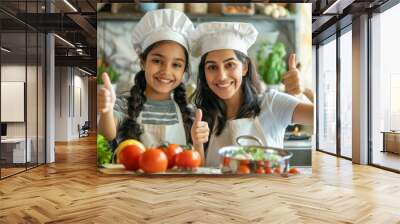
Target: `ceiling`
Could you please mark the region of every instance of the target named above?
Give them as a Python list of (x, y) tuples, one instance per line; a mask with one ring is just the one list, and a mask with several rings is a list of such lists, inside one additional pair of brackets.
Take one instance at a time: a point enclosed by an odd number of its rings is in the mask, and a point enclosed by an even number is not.
[(336, 33), (336, 31), (344, 28), (352, 23), (353, 18), (365, 13), (372, 12), (378, 12), (389, 3), (397, 0), (311, 0), (312, 6), (312, 28), (313, 44), (317, 44), (331, 36)]
[[(60, 65), (78, 66), (94, 74), (96, 73), (96, 59), (97, 55), (96, 40), (96, 28), (97, 24), (96, 15), (96, 0), (27, 0), (0, 0), (0, 25), (2, 32), (2, 46), (7, 46), (7, 49), (13, 49), (2, 60), (6, 60), (12, 62), (22, 61), (27, 54), (28, 61), (36, 55), (36, 51), (41, 50), (45, 45), (36, 43), (37, 35), (44, 32), (53, 32), (62, 38), (55, 37), (55, 44), (56, 66)], [(25, 33), (27, 30), (27, 38), (19, 33)], [(67, 43), (61, 39), (65, 40), (72, 44)]]
[[(24, 32), (27, 28), (28, 32), (54, 32), (75, 46), (73, 47), (59, 38), (55, 38), (56, 65), (70, 65), (79, 66), (95, 73), (96, 69), (96, 28), (97, 24), (96, 15), (96, 6), (97, 2), (103, 2), (107, 3), (118, 2), (135, 2), (132, 0), (40, 0), (0, 0), (0, 25), (2, 32), (2, 44), (8, 43), (7, 47), (21, 53), (15, 57), (36, 52), (36, 42), (33, 35), (28, 35), (27, 40), (18, 37), (17, 33)], [(293, 3), (312, 3), (312, 28), (313, 44), (318, 43), (335, 33), (338, 28), (342, 28), (352, 23), (352, 18), (368, 11), (376, 10), (380, 8), (385, 4), (397, 0), (292, 0)], [(288, 0), (271, 0), (267, 2), (288, 2)], [(28, 41), (28, 48), (25, 52), (25, 41)]]

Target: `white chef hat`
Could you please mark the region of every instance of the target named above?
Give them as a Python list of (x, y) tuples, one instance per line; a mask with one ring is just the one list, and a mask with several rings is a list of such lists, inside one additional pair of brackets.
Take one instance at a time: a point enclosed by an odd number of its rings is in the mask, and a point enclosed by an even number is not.
[(134, 27), (132, 35), (133, 45), (135, 51), (139, 55), (148, 47), (154, 43), (159, 41), (166, 40), (174, 41), (180, 44), (188, 50), (189, 50), (189, 46), (188, 42), (189, 35), (194, 29), (193, 23), (185, 14), (180, 11), (169, 9), (161, 9), (148, 12), (144, 15), (135, 27)]
[(247, 55), (247, 51), (255, 42), (257, 38), (258, 32), (253, 25), (248, 23), (232, 22), (211, 22), (207, 23), (203, 23), (197, 26), (196, 30), (191, 34), (190, 43), (190, 47), (192, 51), (192, 55), (196, 57), (202, 56), (204, 54), (214, 50), (226, 49), (230, 49), (237, 50)]

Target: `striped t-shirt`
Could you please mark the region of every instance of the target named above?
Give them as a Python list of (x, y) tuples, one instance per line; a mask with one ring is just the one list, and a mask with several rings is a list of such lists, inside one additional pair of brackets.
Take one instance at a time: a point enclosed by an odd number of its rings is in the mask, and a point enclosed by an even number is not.
[[(143, 106), (143, 109), (141, 113), (142, 119), (142, 123), (145, 124), (168, 125), (172, 125), (178, 123), (179, 123), (176, 108), (173, 100), (158, 101), (147, 99)], [(118, 120), (118, 125), (120, 126), (124, 120), (128, 118), (128, 112), (127, 96), (122, 96), (117, 98), (114, 109), (114, 115)]]
[(141, 114), (142, 116), (142, 123), (145, 124), (154, 124), (167, 125), (171, 125), (175, 124), (179, 122), (178, 119), (176, 108), (174, 102), (171, 100), (161, 101), (147, 100), (143, 106), (143, 109)]

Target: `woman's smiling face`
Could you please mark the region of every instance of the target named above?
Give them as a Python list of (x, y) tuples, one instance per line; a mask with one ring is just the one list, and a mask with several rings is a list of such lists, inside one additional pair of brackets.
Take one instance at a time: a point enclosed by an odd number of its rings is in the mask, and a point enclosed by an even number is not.
[(237, 57), (233, 50), (216, 50), (208, 53), (206, 57), (204, 66), (205, 76), (206, 80), (209, 87), (219, 98), (225, 101), (231, 99), (235, 96), (241, 96), (241, 90), (242, 78), (246, 75), (248, 66), (243, 64)]
[(146, 96), (152, 99), (161, 100), (169, 98), (171, 93), (176, 87), (180, 85), (185, 71), (186, 61), (186, 57), (184, 48), (180, 45), (171, 41), (167, 41), (169, 42), (164, 42), (152, 49), (147, 56), (146, 61), (142, 63), (142, 67), (145, 72), (145, 76), (147, 84), (146, 89)]

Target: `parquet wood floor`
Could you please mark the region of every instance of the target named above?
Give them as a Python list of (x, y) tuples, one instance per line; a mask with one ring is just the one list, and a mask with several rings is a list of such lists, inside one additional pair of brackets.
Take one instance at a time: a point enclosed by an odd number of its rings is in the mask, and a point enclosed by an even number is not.
[(98, 173), (95, 164), (96, 159), (95, 136), (66, 144), (56, 144), (56, 163), (39, 167), (0, 181), (0, 223), (222, 223), (386, 223), (400, 223), (400, 175), (368, 166), (356, 165), (347, 160), (341, 159), (319, 152), (313, 152), (313, 174), (309, 176), (302, 175), (286, 178), (276, 176), (258, 177), (240, 177), (218, 178), (194, 177), (160, 177), (156, 178), (124, 176), (108, 176)]

